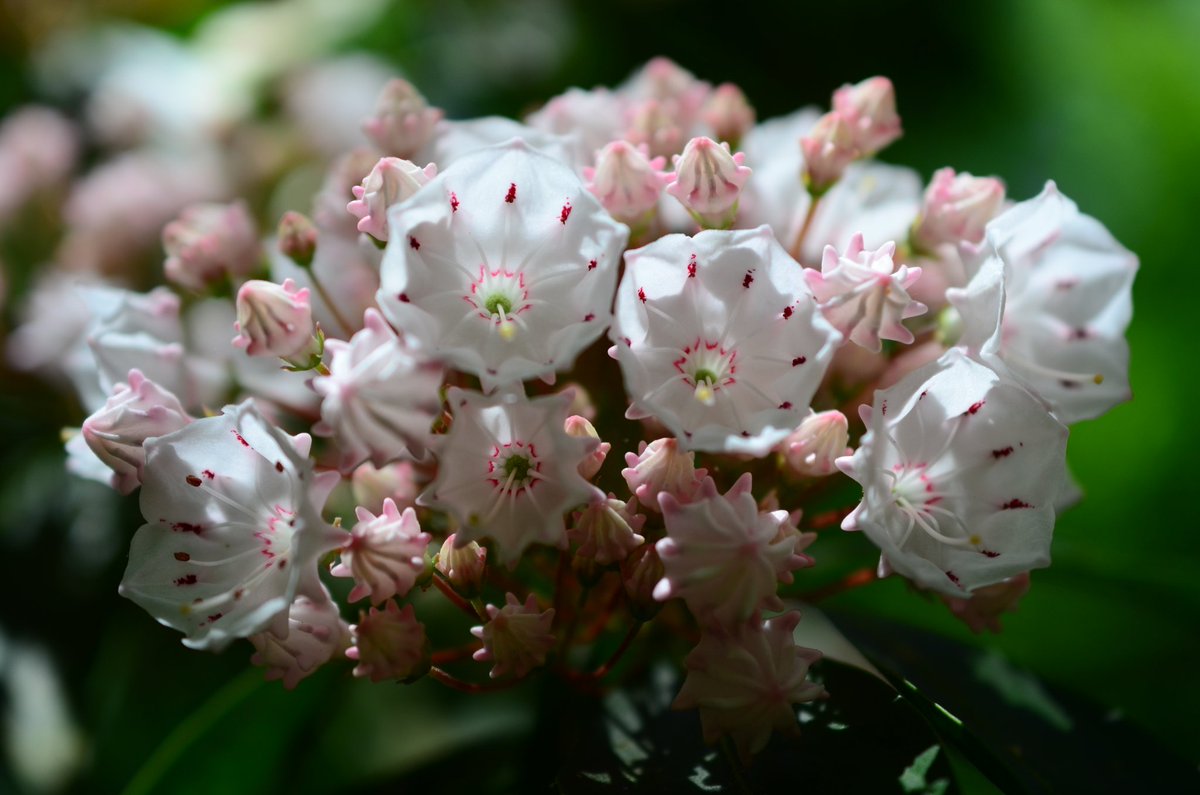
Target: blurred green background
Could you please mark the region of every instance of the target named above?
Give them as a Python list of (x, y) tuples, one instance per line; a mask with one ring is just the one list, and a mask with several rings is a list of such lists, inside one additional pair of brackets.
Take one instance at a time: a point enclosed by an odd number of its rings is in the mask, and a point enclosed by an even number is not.
[[(882, 156), (928, 175), (942, 166), (1003, 177), (1016, 200), (1034, 196), (1049, 178), (1140, 257), (1131, 340), (1134, 401), (1072, 429), (1068, 459), (1087, 497), (1058, 521), (1052, 568), (1034, 573), (1032, 591), (998, 636), (974, 637), (942, 608), (889, 580), (830, 601), (829, 608), (931, 630), (965, 643), (999, 649), (1012, 665), (1125, 716), (1194, 767), (1200, 758), (1200, 516), (1191, 487), (1197, 437), (1191, 412), (1199, 358), (1189, 343), (1193, 236), (1200, 199), (1200, 3), (1189, 0), (1003, 0), (987, 3), (726, 4), (664, 0), (453, 2), (393, 2), (376, 24), (347, 44), (389, 59), (453, 118), (494, 113), (516, 116), (570, 86), (614, 85), (652, 55), (665, 54), (708, 81), (739, 83), (763, 119), (809, 104), (827, 105), (833, 88), (875, 74), (890, 75), (896, 86), (906, 135)], [(530, 730), (518, 694), (413, 730), (403, 716), (433, 702), (428, 689), (345, 686), (319, 675), (288, 695), (275, 685), (259, 686), (242, 648), (217, 657), (184, 651), (173, 632), (155, 628), (146, 614), (115, 596), (125, 553), (103, 542), (109, 525), (128, 538), (139, 522), (135, 501), (107, 497), (60, 474), (59, 428), (81, 420), (71, 402), (26, 376), (5, 372), (0, 417), (0, 517), (0, 626), (8, 637), (44, 643), (66, 683), (68, 704), (89, 751), (74, 792), (117, 792), (137, 773), (173, 792), (317, 791), (336, 780), (352, 788), (401, 776), (467, 742)], [(81, 3), (11, 0), (0, 5), (0, 111), (37, 97), (28, 57), (52, 30), (115, 15), (187, 34), (217, 3), (114, 0)], [(220, 723), (220, 740), (204, 734), (215, 694), (264, 719)], [(19, 786), (12, 774), (0, 771), (0, 789)], [(340, 756), (353, 748), (363, 761), (349, 764)]]

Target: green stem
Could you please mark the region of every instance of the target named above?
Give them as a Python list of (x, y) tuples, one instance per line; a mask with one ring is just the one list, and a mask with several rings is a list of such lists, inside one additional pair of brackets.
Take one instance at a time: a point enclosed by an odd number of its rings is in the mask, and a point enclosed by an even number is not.
[(789, 251), (792, 257), (803, 265), (802, 256), (803, 245), (812, 225), (816, 212), (821, 200), (820, 196), (814, 196), (811, 200), (800, 229), (797, 234), (792, 246)]
[(327, 291), (314, 269), (310, 268), (306, 270), (314, 288), (340, 327), (347, 340), (353, 335), (354, 331), (352, 326), (341, 313)]

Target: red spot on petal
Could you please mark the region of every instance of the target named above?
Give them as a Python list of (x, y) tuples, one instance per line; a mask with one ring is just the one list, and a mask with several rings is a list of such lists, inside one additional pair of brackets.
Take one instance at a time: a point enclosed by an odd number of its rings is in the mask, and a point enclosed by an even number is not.
[(742, 286), (745, 288), (749, 288), (752, 283), (753, 283), (754, 279), (753, 275), (754, 269), (749, 269), (745, 274), (743, 279)]
[(507, 203), (511, 204), (515, 202), (517, 190), (515, 183), (510, 183), (510, 185), (504, 200)]
[(172, 529), (177, 532), (181, 532), (192, 533), (197, 535), (201, 534), (204, 528), (198, 524), (183, 522), (176, 522), (171, 524)]
[(1072, 330), (1071, 331), (1068, 337), (1069, 340), (1084, 340), (1090, 338), (1090, 333), (1087, 328), (1080, 327)]
[(190, 555), (185, 552), (174, 552), (174, 558), (178, 561), (182, 562), (186, 562), (190, 560)]
[(233, 596), (235, 600), (240, 600), (244, 594), (244, 589), (239, 588), (235, 590)]
[(455, 193), (452, 192), (450, 195), (450, 205), (452, 209), (452, 212), (457, 212), (460, 203)]
[(791, 364), (793, 367), (798, 366), (804, 364), (808, 359), (804, 356), (799, 356), (792, 359)]
[(994, 458), (998, 460), (1011, 454), (1015, 450), (1011, 445), (1004, 448), (993, 450), (991, 454)]
[(644, 288), (639, 288), (637, 295), (639, 299), (642, 303), (646, 303), (647, 299), (645, 293)]
[(957, 575), (950, 571), (946, 571), (946, 576), (956, 585), (961, 586), (961, 581)]
[(421, 245), (417, 239), (413, 236), (409, 236), (409, 243), (411, 248), (415, 250), (420, 250)]
[(276, 471), (282, 473), (284, 470), (284, 466), (281, 461), (277, 461), (274, 466)]
[(918, 401), (924, 398), (927, 394), (927, 390), (923, 390), (918, 397)]
[(561, 224), (565, 225), (572, 211), (572, 206), (568, 200), (563, 206), (560, 212), (560, 217), (559, 219)]
[(287, 563), (287, 559), (285, 558), (286, 559), (281, 559), (278, 564), (279, 569), (283, 569), (286, 567)]
[(212, 470), (206, 469), (202, 471), (202, 475), (206, 478), (210, 480), (215, 479), (215, 474)]
[(186, 483), (191, 486), (195, 487), (199, 487), (202, 483), (201, 479), (194, 475), (188, 475), (185, 479)]
[(584, 318), (584, 322), (588, 322), (593, 321), (595, 317), (594, 313), (587, 313)]
[(687, 265), (687, 272), (688, 278), (695, 278), (697, 270), (696, 254), (694, 252), (691, 256)]
[(410, 300), (406, 293), (402, 292), (403, 293), (399, 293), (397, 297), (400, 302), (409, 304)]
[(779, 405), (779, 409), (787, 410), (792, 408), (793, 404), (789, 401), (785, 401)]
[(793, 307), (789, 305), (783, 309), (782, 315), (785, 320), (790, 318), (794, 312)]
[(1033, 507), (1032, 505), (1019, 499), (1015, 498), (1001, 505), (1001, 510), (1007, 510), (1031, 508)]
[(632, 347), (632, 342), (630, 338), (624, 336), (623, 341), (627, 347)]
[(974, 415), (985, 405), (985, 401), (981, 400), (971, 405), (964, 414), (970, 415)]
[(189, 574), (182, 577), (176, 578), (173, 583), (177, 586), (183, 586), (196, 584), (197, 580), (197, 576), (194, 574)]
[(224, 614), (220, 612), (207, 616), (208, 622), (213, 623), (222, 618)]
[(249, 444), (240, 433), (235, 430), (232, 430), (233, 435), (237, 438), (238, 442), (243, 446), (249, 448), (250, 446)]
[(995, 558), (1000, 556), (999, 552), (988, 550), (980, 550), (984, 555), (990, 558)]

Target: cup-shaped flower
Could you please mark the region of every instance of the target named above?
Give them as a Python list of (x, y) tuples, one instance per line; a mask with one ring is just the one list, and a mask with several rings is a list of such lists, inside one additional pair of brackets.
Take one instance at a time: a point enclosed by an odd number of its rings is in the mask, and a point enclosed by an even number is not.
[(638, 533), (647, 518), (636, 511), (636, 497), (624, 502), (611, 495), (606, 499), (593, 500), (584, 510), (575, 513), (568, 534), (571, 540), (579, 544), (578, 556), (592, 560), (603, 566), (622, 561), (646, 539)]
[(666, 192), (677, 199), (701, 226), (707, 228), (728, 228), (736, 217), (738, 199), (752, 171), (743, 165), (746, 156), (742, 153), (731, 154), (728, 143), (718, 143), (707, 137), (698, 137), (690, 140), (682, 154), (674, 157), (674, 180), (667, 185)]
[(288, 613), (288, 630), (282, 636), (270, 630), (249, 636), (257, 652), (251, 656), (251, 664), (266, 667), (266, 681), (282, 680), (285, 689), (294, 689), (301, 679), (305, 678), (346, 648), (349, 637), (349, 626), (341, 619), (337, 605), (326, 593), (323, 599), (317, 600), (301, 595), (295, 599)]
[(666, 573), (656, 587), (653, 596), (661, 601), (679, 596), (702, 624), (729, 627), (747, 620), (761, 609), (783, 609), (776, 592), (779, 582), (792, 582), (791, 571), (811, 565), (811, 561), (796, 552), (797, 533), (779, 531), (791, 522), (786, 510), (760, 512), (751, 491), (751, 475), (746, 472), (725, 495), (719, 494), (711, 478), (706, 480), (696, 501), (683, 506), (668, 494), (659, 496), (668, 536), (655, 544)]
[(430, 534), (422, 532), (413, 507), (408, 507), (401, 512), (390, 498), (384, 500), (381, 512), (376, 516), (361, 506), (355, 510), (358, 521), (350, 531), (350, 535), (340, 551), (340, 562), (330, 570), (334, 577), (353, 577), (355, 585), (348, 595), (348, 601), (353, 602), (366, 597), (375, 605), (394, 596), (405, 596), (425, 570), (425, 551), (431, 539)]
[(1131, 287), (1138, 265), (1137, 257), (1122, 246), (1099, 221), (1083, 213), (1049, 181), (1040, 196), (1015, 205), (987, 225), (985, 241), (967, 264), (973, 279), (964, 290), (947, 291), (963, 318), (965, 327), (961, 343), (987, 358), (996, 357), (1050, 405), (1058, 417), (1067, 424), (1098, 416), (1130, 397), (1128, 370), (1129, 349), (1124, 335), (1132, 314)]
[(808, 413), (809, 403), (825, 372), (840, 336), (821, 315), (797, 263), (786, 254), (767, 226), (752, 230), (704, 231), (693, 237), (671, 234), (626, 255), (627, 267), (618, 290), (615, 325), (610, 333), (631, 401), (629, 417), (654, 416), (689, 449), (762, 455), (789, 434)]
[(861, 154), (851, 128), (842, 114), (835, 111), (823, 115), (806, 135), (799, 140), (803, 157), (804, 166), (803, 177), (805, 185), (812, 196), (821, 196), (840, 180), (850, 164), (859, 158)]
[(583, 173), (587, 188), (617, 220), (632, 225), (642, 222), (656, 208), (665, 186), (673, 177), (663, 171), (665, 157), (649, 158), (645, 146), (636, 146), (621, 139), (610, 143), (596, 153), (595, 167), (584, 167)]
[(150, 612), (159, 622), (185, 633), (184, 644), (192, 648), (219, 649), (231, 640), (269, 630), (283, 638), (288, 633), (288, 609), (298, 594), (319, 602), (325, 595), (317, 574), (319, 556), (342, 545), (347, 534), (325, 523), (319, 509), (339, 479), (336, 473), (315, 473), (306, 455), (312, 440), (305, 434), (289, 438), (267, 421), (249, 401), (212, 417), (198, 419), (177, 432), (148, 440), (140, 509), (147, 521), (135, 534), (120, 592)]
[(201, 203), (186, 207), (179, 217), (162, 228), (162, 242), (167, 254), (163, 269), (168, 280), (191, 290), (200, 291), (217, 282), (230, 278), (240, 279), (252, 273), (261, 263), (262, 252), (255, 224), (243, 200), (227, 204)]
[(845, 85), (833, 93), (833, 110), (843, 117), (850, 129), (857, 148), (867, 157), (874, 154), (901, 136), (902, 132), (900, 119), (896, 111), (894, 87), (889, 79), (877, 75), (853, 85)]
[(293, 279), (286, 279), (282, 285), (262, 280), (251, 280), (244, 283), (237, 293), (237, 319), (234, 329), (240, 333), (233, 340), (234, 345), (245, 350), (249, 356), (275, 356), (291, 360), (302, 360), (306, 354), (314, 351), (314, 326), (308, 288), (298, 289)]
[(619, 255), (629, 230), (610, 216), (568, 167), (516, 140), (461, 157), (403, 205), (392, 211), (389, 241), (382, 265), (382, 285), (376, 298), (387, 317), (428, 354), (481, 378), (485, 389), (534, 377), (551, 378), (555, 371), (569, 366), (578, 352), (597, 338), (608, 324)]
[(650, 443), (640, 442), (638, 453), (625, 453), (627, 467), (620, 473), (642, 506), (655, 512), (659, 512), (659, 494), (668, 493), (680, 503), (690, 502), (696, 498), (707, 474), (706, 469), (696, 469), (694, 465), (695, 452), (681, 450), (676, 439), (668, 437), (654, 440)]
[(863, 500), (841, 525), (847, 530), (862, 530), (880, 550), (890, 567), (920, 585), (954, 597), (1047, 564), (1055, 515), (1054, 502), (1064, 486), (1067, 429), (1045, 410), (1043, 403), (1011, 379), (953, 348), (936, 361), (913, 372), (891, 388), (875, 393), (874, 407), (861, 409), (868, 432), (852, 457), (838, 459), (838, 467), (864, 486)]
[(717, 87), (712, 93), (701, 111), (702, 120), (712, 129), (716, 139), (734, 145), (752, 128), (756, 120), (755, 111), (749, 104), (742, 90), (736, 84), (726, 83)]
[(490, 536), (501, 562), (510, 566), (531, 542), (563, 546), (566, 542), (563, 513), (603, 495), (579, 475), (578, 466), (597, 446), (598, 440), (568, 435), (563, 428), (572, 395), (565, 393), (529, 400), (511, 393), (490, 397), (451, 387), (446, 398), (454, 417), (449, 432), (439, 439), (435, 450), (439, 465), (436, 479), (418, 499), (418, 504), (448, 511), (460, 522), (456, 543), (461, 545)]
[(314, 378), (312, 388), (322, 396), (320, 434), (333, 436), (341, 451), (341, 466), (346, 470), (369, 458), (377, 467), (404, 455), (424, 456), (430, 437), (431, 425), (441, 410), (439, 391), (442, 381), (442, 368), (416, 354), (374, 308), (364, 312), (364, 327), (348, 341), (330, 340), (324, 344), (330, 354), (328, 375)]
[(382, 150), (389, 155), (407, 158), (416, 154), (432, 137), (436, 126), (443, 116), (441, 109), (429, 107), (424, 97), (406, 80), (396, 78), (386, 83), (377, 100), (374, 113), (362, 122), (363, 132)]
[(486, 606), (487, 623), (472, 628), (471, 633), (483, 641), (483, 647), (472, 656), (476, 661), (491, 661), (493, 665), (489, 673), (491, 678), (506, 676), (521, 678), (544, 663), (546, 655), (555, 644), (555, 638), (551, 631), (555, 609), (540, 610), (534, 595), (530, 593), (523, 604), (512, 592), (506, 594), (506, 604), (500, 608), (490, 604)]
[(456, 534), (450, 534), (440, 548), (435, 564), (437, 568), (458, 592), (468, 597), (477, 595), (482, 585), (486, 566), (487, 550), (474, 541), (458, 547)]
[(978, 245), (983, 239), (986, 225), (1001, 211), (1005, 198), (1005, 187), (999, 179), (992, 177), (977, 177), (965, 172), (956, 173), (951, 167), (936, 171), (925, 192), (921, 211), (910, 235), (915, 246), (926, 251), (933, 251), (943, 244), (957, 245), (964, 242)]
[(355, 199), (347, 205), (347, 211), (359, 219), (357, 227), (360, 232), (364, 232), (381, 241), (388, 240), (388, 225), (387, 216), (389, 208), (404, 201), (414, 194), (436, 176), (437, 166), (431, 163), (422, 168), (407, 160), (395, 157), (386, 157), (379, 160), (359, 185), (353, 187), (352, 192)]
[(105, 465), (112, 469), (112, 486), (122, 494), (129, 494), (141, 484), (145, 462), (144, 442), (149, 438), (167, 434), (186, 426), (191, 420), (174, 395), (145, 377), (138, 369), (129, 371), (128, 383), (117, 384), (105, 405), (85, 420), (82, 427), (82, 435), (88, 446)]
[(863, 234), (854, 235), (845, 251), (841, 254), (832, 246), (827, 246), (823, 254), (821, 271), (805, 270), (804, 275), (826, 319), (853, 342), (873, 352), (881, 350), (881, 339), (892, 339), (907, 344), (914, 340), (913, 334), (902, 324), (902, 320), (925, 313), (927, 306), (911, 299), (908, 290), (921, 275), (921, 268), (901, 265), (897, 268), (894, 261), (895, 243), (889, 242), (874, 251), (865, 250)]
[(769, 741), (773, 731), (796, 731), (797, 725), (793, 705), (812, 701), (825, 695), (824, 687), (807, 679), (810, 666), (821, 658), (821, 652), (794, 644), (794, 631), (801, 615), (794, 611), (763, 622), (747, 622), (726, 632), (705, 632), (698, 646), (686, 657), (687, 678), (673, 705), (675, 709), (699, 708), (704, 739), (712, 743), (728, 735), (744, 760), (763, 749)]
[(411, 681), (425, 674), (429, 669), (431, 649), (423, 624), (416, 619), (412, 604), (400, 609), (394, 600), (388, 600), (383, 611), (372, 607), (360, 613), (359, 623), (350, 626), (352, 645), (346, 652), (347, 658), (357, 662), (352, 674), (357, 677), (368, 677), (375, 683), (387, 680)]
[(788, 467), (797, 474), (810, 477), (820, 477), (829, 475), (837, 471), (835, 460), (852, 452), (848, 447), (848, 421), (844, 414), (835, 410), (811, 413), (780, 445)]

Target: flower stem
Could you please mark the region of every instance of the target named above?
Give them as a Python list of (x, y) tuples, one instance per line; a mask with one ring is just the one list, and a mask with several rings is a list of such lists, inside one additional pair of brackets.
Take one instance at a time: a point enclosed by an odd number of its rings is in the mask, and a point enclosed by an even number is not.
[(522, 680), (516, 679), (497, 682), (479, 683), (468, 682), (452, 675), (440, 668), (434, 666), (429, 669), (429, 675), (437, 681), (455, 690), (468, 693), (476, 693), (496, 691), (509, 688)]
[(318, 276), (313, 268), (308, 268), (307, 272), (313, 287), (320, 297), (340, 327), (347, 340), (353, 334), (353, 327), (342, 314), (332, 299)]
[(442, 665), (447, 663), (456, 662), (470, 657), (481, 648), (481, 643), (474, 642), (454, 648), (435, 651), (431, 656), (431, 662), (435, 665)]
[(432, 580), (436, 587), (457, 607), (474, 620), (483, 620), (482, 616), (471, 603), (458, 594), (451, 584), (447, 581), (442, 573), (434, 568), (434, 575)]
[(804, 523), (805, 529), (815, 530), (819, 530), (838, 525), (853, 509), (854, 507), (829, 510), (815, 515), (808, 519)]
[(613, 667), (617, 664), (631, 645), (643, 626), (643, 622), (635, 621), (626, 634), (619, 646), (607, 660), (589, 674), (590, 678), (598, 680), (602, 678), (610, 672)]
[(789, 251), (790, 254), (795, 260), (803, 265), (801, 257), (805, 240), (811, 228), (816, 212), (822, 197), (812, 197), (812, 198), (799, 231)]
[(802, 594), (801, 598), (806, 602), (815, 603), (825, 599), (869, 584), (879, 579), (875, 568), (862, 568), (851, 573), (842, 579), (827, 586)]

